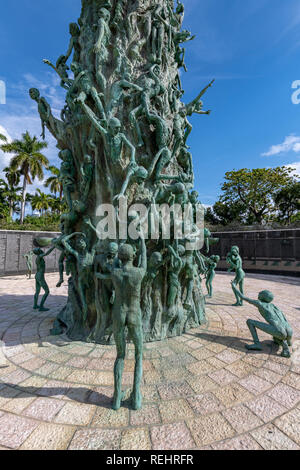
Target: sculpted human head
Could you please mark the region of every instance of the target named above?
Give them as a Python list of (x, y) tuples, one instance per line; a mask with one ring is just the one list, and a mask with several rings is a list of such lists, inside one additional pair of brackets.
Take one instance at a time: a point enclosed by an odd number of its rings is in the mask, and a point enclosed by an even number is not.
[(38, 89), (36, 88), (32, 88), (29, 90), (29, 94), (31, 98), (32, 99), (36, 101), (40, 98), (40, 93)]
[(115, 136), (120, 132), (121, 128), (121, 122), (116, 118), (111, 118), (108, 123), (108, 128), (110, 135)]
[(119, 250), (119, 259), (123, 262), (133, 261), (134, 257), (134, 251), (132, 246), (128, 244), (125, 244), (121, 246)]
[(270, 303), (274, 300), (274, 296), (271, 291), (266, 290), (259, 292), (258, 298), (261, 302)]

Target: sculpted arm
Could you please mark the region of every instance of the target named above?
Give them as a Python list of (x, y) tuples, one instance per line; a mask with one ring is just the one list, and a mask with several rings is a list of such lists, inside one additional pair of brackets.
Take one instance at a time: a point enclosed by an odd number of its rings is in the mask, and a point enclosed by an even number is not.
[(135, 158), (136, 150), (132, 143), (130, 142), (124, 134), (122, 134), (122, 140), (127, 147), (131, 150), (131, 163), (135, 162)]
[(232, 280), (232, 288), (240, 298), (252, 305), (256, 306), (257, 308), (262, 307), (262, 303), (258, 300), (255, 300), (248, 298), (239, 291), (236, 286)]
[(143, 269), (146, 273), (147, 269), (147, 251), (144, 236), (142, 232), (141, 234), (140, 240), (141, 244), (141, 269)]
[(80, 101), (80, 103), (85, 113), (96, 128), (103, 136), (106, 136), (107, 135), (107, 131), (101, 125), (95, 113), (82, 101)]
[(212, 80), (199, 94), (194, 100), (187, 105), (187, 107), (193, 106), (198, 103), (201, 98), (206, 92), (213, 84), (215, 80)]
[(40, 256), (44, 257), (48, 256), (55, 248), (55, 246), (54, 246), (50, 248), (47, 252)]

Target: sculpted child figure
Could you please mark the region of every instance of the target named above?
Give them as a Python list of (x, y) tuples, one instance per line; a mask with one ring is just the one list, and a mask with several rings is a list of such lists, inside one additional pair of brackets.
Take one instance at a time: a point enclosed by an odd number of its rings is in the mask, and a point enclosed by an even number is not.
[[(36, 282), (36, 291), (34, 297), (34, 304), (33, 309), (41, 311), (47, 311), (50, 309), (45, 308), (44, 305), (49, 294), (49, 288), (45, 279), (45, 274), (46, 266), (44, 258), (50, 254), (55, 248), (54, 246), (45, 253), (43, 251), (40, 247), (33, 250), (34, 255), (36, 255), (36, 262), (37, 270), (35, 278)], [(39, 306), (38, 304), (38, 300), (41, 289), (45, 290), (44, 291), (44, 295)]]
[(140, 388), (143, 370), (143, 340), (142, 317), (140, 302), (141, 296), (141, 286), (147, 270), (147, 255), (144, 237), (141, 233), (141, 266), (136, 268), (133, 264), (134, 256), (134, 250), (132, 246), (128, 244), (122, 245), (119, 249), (119, 259), (122, 263), (122, 267), (114, 267), (110, 274), (103, 274), (99, 273), (95, 276), (102, 280), (111, 280), (115, 290), (115, 300), (112, 311), (113, 321), (113, 332), (117, 350), (117, 357), (114, 368), (114, 373), (115, 381), (114, 388), (113, 409), (117, 410), (121, 407), (122, 393), (122, 379), (126, 349), (126, 342), (125, 329), (128, 328), (129, 335), (133, 342), (135, 347), (135, 366), (133, 390), (131, 396), (131, 400), (132, 408), (136, 410), (142, 408), (142, 397)]
[[(244, 289), (244, 283), (245, 273), (242, 268), (242, 259), (239, 253), (239, 249), (237, 246), (233, 246), (227, 256), (226, 260), (230, 267), (229, 266), (228, 272), (235, 271), (236, 275), (232, 285), (236, 285), (235, 286), (239, 285), (240, 290), (243, 295)], [(243, 301), (242, 297), (237, 295), (235, 290), (233, 289), (236, 298), (236, 302), (233, 306), (243, 306)]]
[(254, 341), (254, 343), (250, 345), (246, 345), (246, 348), (250, 350), (262, 350), (262, 346), (258, 338), (257, 329), (258, 329), (272, 336), (275, 343), (283, 347), (281, 356), (288, 358), (290, 357), (290, 352), (289, 348), (292, 344), (292, 338), (293, 332), (290, 325), (282, 311), (272, 303), (274, 296), (270, 291), (266, 290), (259, 293), (258, 300), (253, 300), (246, 297), (237, 289), (236, 285), (232, 282), (232, 288), (237, 296), (254, 306), (257, 307), (260, 313), (267, 323), (249, 319), (247, 321), (247, 325)]
[(220, 258), (218, 255), (214, 255), (207, 259), (206, 284), (206, 285), (208, 293), (207, 298), (212, 298), (213, 294), (213, 287), (212, 283), (214, 278), (215, 278), (215, 270), (220, 260)]

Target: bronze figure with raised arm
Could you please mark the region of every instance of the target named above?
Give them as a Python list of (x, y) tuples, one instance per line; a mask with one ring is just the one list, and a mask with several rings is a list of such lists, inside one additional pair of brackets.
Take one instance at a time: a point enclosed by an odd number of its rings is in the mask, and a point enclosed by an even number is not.
[(289, 347), (292, 343), (292, 339), (293, 331), (283, 312), (276, 306), (272, 303), (274, 296), (270, 291), (266, 290), (260, 292), (258, 296), (258, 300), (252, 300), (241, 293), (237, 288), (234, 282), (232, 282), (232, 288), (236, 295), (236, 296), (253, 305), (258, 309), (260, 313), (267, 323), (249, 319), (247, 321), (247, 325), (254, 341), (254, 343), (250, 345), (246, 345), (246, 348), (250, 350), (262, 350), (262, 346), (258, 338), (257, 329), (258, 329), (272, 336), (275, 343), (282, 347), (282, 352), (281, 356), (288, 358), (290, 357), (290, 352)]

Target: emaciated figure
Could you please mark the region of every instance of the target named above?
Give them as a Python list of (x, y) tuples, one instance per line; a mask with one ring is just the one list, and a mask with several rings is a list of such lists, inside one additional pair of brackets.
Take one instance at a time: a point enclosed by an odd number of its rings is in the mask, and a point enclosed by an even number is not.
[[(49, 288), (45, 279), (45, 274), (46, 266), (44, 258), (50, 254), (55, 248), (54, 246), (45, 253), (43, 251), (40, 247), (33, 250), (34, 255), (36, 255), (36, 261), (37, 271), (35, 276), (36, 284), (36, 291), (34, 297), (34, 304), (33, 309), (41, 311), (47, 311), (50, 309), (45, 308), (44, 305), (49, 294)], [(41, 289), (45, 290), (44, 291), (44, 295), (39, 306), (38, 304), (38, 300)]]
[(27, 269), (27, 275), (28, 279), (32, 279), (31, 278), (33, 267), (33, 257), (34, 253), (31, 249), (31, 251), (27, 253), (24, 255), (22, 256), (25, 258)]
[[(228, 272), (235, 271), (236, 275), (232, 285), (236, 285), (235, 286), (239, 285), (239, 288), (242, 294), (244, 293), (244, 283), (245, 273), (242, 268), (242, 259), (239, 254), (239, 247), (233, 246), (227, 256), (226, 260), (230, 267), (229, 266)], [(236, 298), (236, 302), (233, 306), (242, 306), (243, 302), (242, 297), (237, 295), (235, 289), (233, 289)]]
[(220, 260), (220, 258), (218, 255), (214, 255), (209, 258), (207, 258), (206, 263), (207, 267), (206, 276), (206, 285), (208, 293), (207, 298), (212, 298), (213, 294), (213, 289), (212, 282), (215, 276), (215, 270)]
[[(90, 251), (88, 251), (86, 240), (86, 235), (82, 233), (74, 233), (70, 235), (63, 238), (62, 242), (67, 252), (75, 257), (77, 261), (78, 279), (78, 289), (81, 302), (82, 305), (83, 321), (85, 323), (87, 319), (88, 313), (88, 307), (86, 299), (86, 290), (90, 287), (92, 275), (94, 259), (96, 251), (94, 248)], [(77, 235), (81, 235), (76, 245), (79, 251), (74, 250), (69, 243), (69, 240)]]
[(95, 276), (102, 280), (107, 280), (111, 279), (115, 290), (115, 300), (112, 311), (113, 321), (113, 332), (117, 350), (117, 357), (114, 368), (115, 384), (114, 388), (113, 409), (117, 410), (121, 407), (122, 393), (122, 377), (126, 352), (126, 342), (125, 329), (128, 328), (129, 335), (133, 342), (135, 347), (135, 366), (133, 390), (131, 396), (132, 407), (136, 410), (141, 408), (142, 404), (142, 397), (140, 388), (143, 370), (143, 340), (142, 317), (140, 304), (141, 298), (141, 286), (147, 270), (147, 255), (145, 241), (141, 234), (141, 267), (137, 267), (133, 266), (134, 254), (133, 246), (126, 244), (122, 245), (119, 250), (119, 258), (122, 263), (122, 267), (112, 269), (111, 274), (104, 275), (99, 273)]
[(259, 312), (267, 322), (267, 323), (257, 321), (252, 319), (247, 320), (247, 325), (254, 341), (253, 345), (246, 345), (246, 348), (250, 350), (262, 350), (262, 346), (259, 340), (256, 329), (258, 329), (272, 336), (275, 343), (283, 347), (281, 356), (288, 358), (290, 357), (290, 352), (289, 348), (292, 344), (292, 338), (293, 332), (289, 323), (281, 310), (272, 303), (274, 296), (270, 291), (266, 290), (259, 293), (258, 300), (253, 300), (246, 297), (237, 289), (236, 285), (232, 282), (232, 288), (236, 295), (242, 299), (258, 308)]

